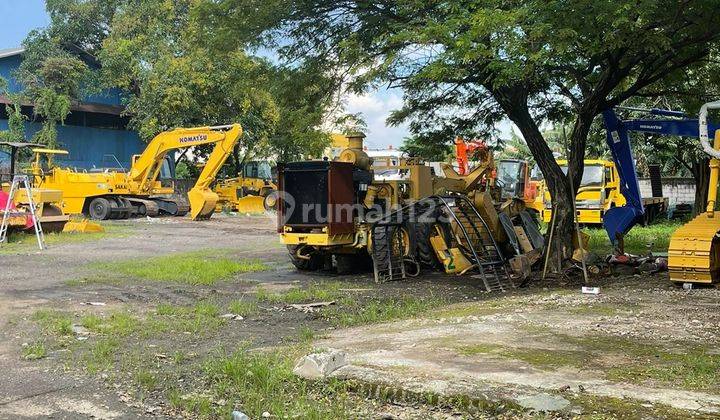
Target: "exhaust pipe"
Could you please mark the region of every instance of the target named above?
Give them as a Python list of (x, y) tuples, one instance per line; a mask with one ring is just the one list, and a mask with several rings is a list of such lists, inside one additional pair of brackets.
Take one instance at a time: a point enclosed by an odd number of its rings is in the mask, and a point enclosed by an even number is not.
[(715, 159), (720, 159), (720, 150), (715, 149), (709, 142), (709, 138), (707, 116), (709, 110), (720, 109), (720, 101), (716, 101), (714, 102), (706, 103), (701, 108), (699, 114), (699, 136), (702, 146), (704, 152)]

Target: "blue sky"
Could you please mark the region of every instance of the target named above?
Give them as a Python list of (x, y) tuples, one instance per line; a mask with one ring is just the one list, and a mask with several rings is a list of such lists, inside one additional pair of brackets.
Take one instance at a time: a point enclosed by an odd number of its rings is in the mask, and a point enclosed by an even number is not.
[(43, 0), (0, 0), (0, 49), (19, 47), (21, 43), (29, 32), (34, 29), (46, 26), (49, 22), (49, 17), (46, 12)]

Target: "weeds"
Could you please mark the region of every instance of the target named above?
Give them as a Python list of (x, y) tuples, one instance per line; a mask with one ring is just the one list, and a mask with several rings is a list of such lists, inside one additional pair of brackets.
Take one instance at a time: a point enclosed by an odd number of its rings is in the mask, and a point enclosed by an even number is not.
[(243, 349), (228, 355), (222, 355), (212, 358), (204, 364), (203, 370), (209, 385), (208, 390), (212, 397), (212, 401), (224, 401), (226, 405), (219, 407), (207, 403), (209, 399), (207, 395), (176, 396), (172, 399), (180, 404), (184, 410), (196, 416), (207, 417), (223, 416), (235, 408), (242, 411), (252, 418), (259, 418), (266, 411), (276, 418), (302, 418), (306, 419), (349, 418), (347, 396), (341, 386), (323, 384), (322, 392), (292, 373), (294, 352), (249, 352)]
[(257, 302), (252, 301), (248, 301), (240, 299), (234, 301), (229, 304), (229, 310), (232, 314), (239, 315), (245, 317), (255, 314), (258, 310)]
[(26, 360), (36, 360), (41, 359), (47, 356), (47, 350), (44, 342), (38, 342), (24, 347), (22, 351), (22, 358)]
[(353, 300), (342, 300), (340, 307), (329, 308), (324, 315), (334, 324), (345, 327), (377, 323), (409, 318), (420, 315), (445, 304), (446, 300), (434, 296), (424, 297), (407, 296), (399, 298), (377, 298), (367, 302), (361, 302)]
[(72, 321), (69, 314), (57, 311), (49, 310), (37, 310), (31, 318), (39, 324), (44, 333), (51, 335), (68, 336), (72, 334)]
[(194, 285), (212, 285), (218, 281), (230, 278), (233, 274), (262, 271), (268, 267), (258, 260), (241, 260), (237, 261), (226, 257), (219, 257), (208, 251), (167, 255), (167, 256), (92, 264), (89, 267), (99, 271), (115, 273), (137, 279), (142, 279), (152, 281), (184, 283)]
[(261, 287), (257, 289), (256, 296), (257, 300), (272, 303), (284, 303), (286, 304), (301, 303), (313, 301), (326, 301), (337, 300), (344, 296), (340, 289), (344, 287), (344, 284), (340, 282), (324, 282), (322, 283), (313, 283), (304, 288), (294, 288), (288, 291), (279, 293), (272, 293)]

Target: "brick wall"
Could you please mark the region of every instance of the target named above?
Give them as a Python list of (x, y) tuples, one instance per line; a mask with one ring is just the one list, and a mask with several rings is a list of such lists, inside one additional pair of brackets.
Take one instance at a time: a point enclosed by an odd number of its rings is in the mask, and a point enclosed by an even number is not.
[[(693, 204), (695, 195), (695, 184), (693, 178), (663, 178), (662, 181), (663, 191), (663, 195), (669, 198), (669, 205), (672, 207), (679, 203), (684, 204)], [(649, 178), (640, 178), (639, 182), (641, 193), (643, 197), (652, 197), (652, 192)]]

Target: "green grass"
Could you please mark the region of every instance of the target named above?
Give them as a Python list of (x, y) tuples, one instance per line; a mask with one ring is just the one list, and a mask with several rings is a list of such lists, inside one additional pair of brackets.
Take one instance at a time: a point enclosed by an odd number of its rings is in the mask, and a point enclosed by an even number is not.
[(26, 346), (22, 349), (22, 358), (26, 360), (36, 360), (41, 359), (47, 356), (47, 350), (44, 342), (39, 341), (33, 344)]
[(144, 321), (142, 333), (147, 336), (154, 334), (171, 333), (209, 334), (216, 331), (227, 322), (225, 319), (219, 318), (220, 312), (220, 307), (216, 304), (208, 302), (200, 302), (191, 306), (181, 306), (166, 304), (162, 304), (158, 306), (155, 312), (157, 316), (151, 318)]
[(82, 358), (85, 364), (85, 367), (89, 372), (94, 373), (110, 369), (114, 366), (115, 359), (120, 343), (118, 339), (112, 337), (110, 338), (104, 338), (92, 344), (88, 351), (84, 353)]
[[(682, 225), (682, 222), (668, 221), (646, 226), (635, 226), (625, 237), (625, 251), (634, 254), (643, 254), (648, 252), (648, 244), (652, 244), (650, 250), (657, 252), (667, 252), (671, 236), (674, 231)], [(590, 236), (589, 246), (591, 251), (602, 254), (607, 253), (611, 253), (613, 249), (606, 232), (603, 228), (584, 229)]]
[[(203, 366), (203, 372), (207, 386), (204, 394), (195, 394), (184, 396), (176, 395), (170, 399), (192, 417), (215, 418), (225, 417), (234, 409), (244, 412), (251, 418), (261, 418), (262, 413), (267, 411), (275, 418), (298, 418), (309, 419), (350, 418), (347, 394), (342, 384), (332, 380), (317, 384), (306, 382), (292, 373), (295, 358), (299, 353), (288, 348), (273, 352), (250, 352), (244, 349), (210, 358)], [(224, 401), (223, 405), (209, 404), (208, 401)]]
[(227, 279), (238, 273), (262, 271), (267, 269), (266, 265), (258, 260), (237, 260), (217, 255), (217, 252), (203, 251), (201, 252), (178, 253), (165, 256), (122, 261), (90, 264), (90, 268), (105, 273), (112, 273), (132, 278), (152, 281), (184, 283), (194, 285), (212, 285), (218, 281)]
[(295, 288), (282, 292), (270, 292), (260, 286), (257, 290), (256, 295), (257, 300), (272, 303), (283, 303), (288, 304), (324, 301), (330, 301), (337, 300), (346, 295), (340, 289), (346, 286), (340, 282), (323, 282), (321, 283), (312, 283), (304, 288)]
[(242, 316), (247, 317), (258, 312), (258, 307), (257, 302), (253, 301), (249, 301), (240, 299), (231, 302), (228, 307), (230, 313)]
[(51, 310), (38, 310), (33, 315), (31, 320), (36, 321), (46, 335), (68, 336), (72, 334), (72, 319), (70, 315), (63, 312)]
[(665, 351), (656, 351), (654, 357), (642, 359), (632, 365), (612, 368), (608, 373), (609, 378), (633, 383), (658, 382), (664, 385), (678, 385), (685, 389), (700, 390), (716, 393), (720, 383), (720, 355), (709, 353), (707, 349), (695, 347), (688, 349), (681, 349), (682, 353), (673, 353)]
[(584, 366), (591, 356), (582, 351), (573, 351), (552, 349), (507, 347), (491, 344), (475, 344), (477, 345), (461, 346), (457, 349), (460, 354), (468, 356), (472, 356), (482, 354), (487, 354), (494, 355), (505, 358), (519, 360), (541, 369), (552, 368), (557, 368), (565, 366), (580, 367)]
[(338, 306), (328, 308), (323, 315), (331, 322), (339, 326), (347, 327), (378, 323), (415, 317), (439, 307), (447, 302), (443, 299), (435, 296), (425, 297), (406, 296), (402, 297), (378, 298), (361, 302), (356, 300), (344, 299), (339, 302)]

